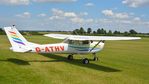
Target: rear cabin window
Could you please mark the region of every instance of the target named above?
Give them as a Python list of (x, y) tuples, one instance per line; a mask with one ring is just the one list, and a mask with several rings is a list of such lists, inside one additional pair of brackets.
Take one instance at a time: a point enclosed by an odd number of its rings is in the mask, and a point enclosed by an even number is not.
[(82, 41), (82, 44), (89, 44), (89, 41)]

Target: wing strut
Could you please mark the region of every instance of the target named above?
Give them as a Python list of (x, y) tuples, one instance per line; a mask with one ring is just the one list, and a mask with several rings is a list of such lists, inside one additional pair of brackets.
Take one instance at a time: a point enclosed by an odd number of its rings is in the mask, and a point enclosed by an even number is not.
[(101, 42), (103, 41), (101, 39), (90, 51), (90, 52)]

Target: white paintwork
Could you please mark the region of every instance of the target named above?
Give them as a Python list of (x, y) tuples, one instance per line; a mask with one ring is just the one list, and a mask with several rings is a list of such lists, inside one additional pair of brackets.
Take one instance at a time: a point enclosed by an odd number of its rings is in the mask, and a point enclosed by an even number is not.
[[(15, 27), (4, 27), (4, 29), (12, 46), (13, 47), (9, 48), (15, 52), (28, 52), (45, 53), (60, 53), (75, 54), (79, 54), (77, 53), (81, 54), (90, 53), (95, 53), (102, 50), (104, 46), (104, 42), (101, 40), (133, 40), (142, 39), (139, 37), (117, 37), (101, 36), (87, 36), (71, 35), (54, 34), (49, 34), (45, 35), (45, 36), (61, 39), (65, 39), (65, 41), (61, 43), (53, 44), (38, 44), (30, 42), (27, 41), (18, 31)], [(75, 42), (77, 41), (81, 42), (86, 41), (90, 43), (86, 44), (70, 44), (69, 41), (71, 40)], [(98, 41), (100, 42), (98, 45)], [(93, 42), (90, 41), (93, 40)]]
[(43, 36), (45, 36), (59, 39), (67, 39), (65, 38), (72, 40), (91, 40), (95, 41), (104, 40), (138, 40), (142, 38), (138, 37), (123, 37), (109, 36), (88, 36), (76, 35), (72, 35), (58, 34), (47, 34)]

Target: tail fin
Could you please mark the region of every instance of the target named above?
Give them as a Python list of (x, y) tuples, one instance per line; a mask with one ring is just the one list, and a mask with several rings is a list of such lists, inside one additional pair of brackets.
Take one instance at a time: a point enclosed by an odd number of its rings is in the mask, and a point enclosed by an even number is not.
[(10, 42), (12, 46), (13, 47), (9, 48), (15, 52), (26, 52), (30, 51), (28, 44), (28, 42), (19, 32), (15, 27), (15, 26), (11, 27), (4, 27), (4, 29)]

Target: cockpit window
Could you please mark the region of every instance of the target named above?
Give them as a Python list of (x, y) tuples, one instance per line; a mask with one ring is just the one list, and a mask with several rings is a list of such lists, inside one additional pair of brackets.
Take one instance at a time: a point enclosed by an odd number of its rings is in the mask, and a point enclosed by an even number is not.
[(70, 43), (68, 44), (74, 44), (74, 41), (72, 40), (67, 41)]
[(89, 41), (88, 40), (84, 41), (74, 40), (69, 40), (68, 42), (69, 44), (80, 45), (84, 45), (89, 44)]

